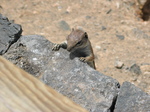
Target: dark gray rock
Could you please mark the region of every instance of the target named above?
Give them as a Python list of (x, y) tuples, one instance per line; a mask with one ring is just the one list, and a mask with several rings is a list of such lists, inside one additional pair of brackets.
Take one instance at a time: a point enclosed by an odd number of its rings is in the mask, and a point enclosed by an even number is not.
[(124, 40), (125, 37), (122, 35), (117, 35), (115, 36), (119, 38), (117, 39)]
[(55, 89), (59, 92), (66, 96), (70, 98), (77, 103), (84, 107), (88, 110), (92, 112), (108, 112), (113, 104), (113, 102), (115, 99), (117, 95), (118, 87), (118, 82), (115, 80), (109, 77), (104, 75), (93, 69), (84, 63), (80, 62), (77, 58), (74, 60), (70, 60), (68, 56), (69, 56), (67, 52), (65, 54), (65, 50), (60, 52), (55, 52), (51, 62), (44, 71), (41, 80), (48, 85), (52, 86)]
[(58, 24), (61, 29), (65, 31), (70, 30), (70, 27), (66, 21), (63, 20), (58, 23)]
[(105, 26), (101, 26), (101, 31), (106, 30), (106, 27)]
[(13, 63), (17, 65), (19, 67), (23, 69), (29, 73), (35, 76), (39, 76), (39, 75), (41, 71), (49, 62), (48, 60), (50, 59), (52, 53), (51, 49), (52, 43), (51, 43), (42, 36), (36, 35), (31, 35), (27, 36), (21, 36), (21, 37), (17, 42), (12, 45), (8, 51), (2, 56), (9, 60)]
[(84, 18), (88, 19), (91, 19), (91, 16), (87, 16)]
[(140, 65), (139, 67), (137, 64), (135, 64), (131, 65), (131, 67), (129, 69), (130, 71), (138, 75), (142, 74), (141, 73)]
[(128, 82), (124, 82), (122, 86), (121, 87), (120, 92), (117, 99), (115, 108), (114, 112), (150, 112), (150, 95), (147, 94), (143, 92), (143, 91), (132, 84)]
[(109, 14), (112, 10), (113, 9), (109, 9), (106, 13), (107, 14)]
[(3, 15), (0, 14), (0, 55), (4, 54), (13, 43), (17, 41), (20, 36), (22, 32), (22, 29), (20, 25), (9, 22), (8, 18), (3, 16)]
[(60, 49), (60, 51), (55, 52), (51, 50), (53, 44), (47, 40), (43, 37), (41, 36), (33, 35), (31, 36), (23, 36), (14, 44), (11, 47), (3, 56), (11, 61), (28, 72), (35, 76), (39, 76), (40, 74), (40, 79), (46, 84), (52, 87), (58, 91), (59, 92), (68, 97), (77, 103), (84, 107), (91, 112), (109, 112), (113, 110), (114, 106), (115, 99), (116, 99), (119, 88), (119, 82), (114, 79), (110, 77), (106, 76), (102, 74), (90, 67), (85, 63), (81, 62), (76, 57), (74, 60), (70, 60), (69, 57), (69, 52), (63, 49)]

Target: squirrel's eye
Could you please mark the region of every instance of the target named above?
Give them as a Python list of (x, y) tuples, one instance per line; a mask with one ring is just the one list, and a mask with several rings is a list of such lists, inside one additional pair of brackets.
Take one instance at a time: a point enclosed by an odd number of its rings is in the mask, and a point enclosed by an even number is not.
[(77, 45), (81, 44), (81, 42), (80, 40), (77, 44)]

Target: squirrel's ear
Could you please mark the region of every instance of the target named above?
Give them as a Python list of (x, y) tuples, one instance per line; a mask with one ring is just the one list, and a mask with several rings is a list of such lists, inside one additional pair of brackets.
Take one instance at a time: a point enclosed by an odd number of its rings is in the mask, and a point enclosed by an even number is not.
[(85, 38), (88, 38), (88, 36), (86, 32), (84, 34)]
[(74, 28), (72, 28), (72, 31), (74, 31)]

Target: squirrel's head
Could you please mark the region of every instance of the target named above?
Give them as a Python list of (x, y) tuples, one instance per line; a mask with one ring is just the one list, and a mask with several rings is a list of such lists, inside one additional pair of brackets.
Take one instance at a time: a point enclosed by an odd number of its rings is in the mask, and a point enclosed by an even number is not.
[(72, 29), (71, 33), (67, 36), (66, 41), (67, 39), (67, 50), (70, 52), (72, 52), (76, 50), (76, 49), (83, 48), (86, 46), (88, 40), (88, 36), (87, 33), (79, 29)]

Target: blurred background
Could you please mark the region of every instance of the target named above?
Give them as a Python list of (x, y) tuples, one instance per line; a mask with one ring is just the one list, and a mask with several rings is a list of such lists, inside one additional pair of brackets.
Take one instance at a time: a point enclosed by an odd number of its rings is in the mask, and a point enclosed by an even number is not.
[(54, 43), (60, 43), (65, 40), (67, 35), (70, 33), (72, 28), (79, 26), (88, 33), (91, 42), (94, 50), (96, 66), (98, 71), (104, 74), (112, 77), (118, 80), (122, 85), (122, 82), (127, 81), (131, 82), (145, 91), (150, 94), (150, 21), (144, 22), (140, 17), (140, 6), (139, 1), (144, 4), (146, 0), (32, 0), (1, 0), (0, 7), (0, 13), (9, 18), (13, 22), (22, 25), (23, 31), (23, 35), (31, 35), (33, 34), (42, 35), (50, 41)]

